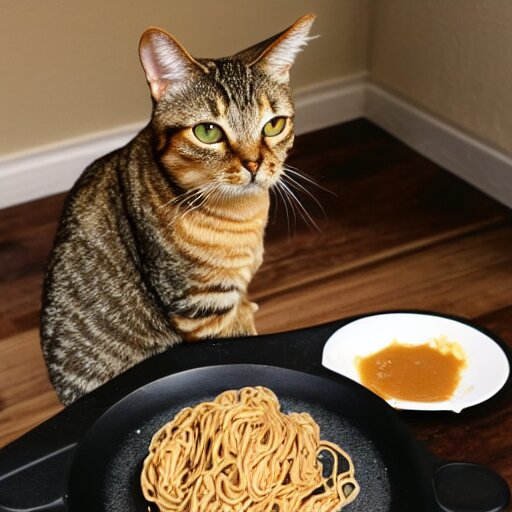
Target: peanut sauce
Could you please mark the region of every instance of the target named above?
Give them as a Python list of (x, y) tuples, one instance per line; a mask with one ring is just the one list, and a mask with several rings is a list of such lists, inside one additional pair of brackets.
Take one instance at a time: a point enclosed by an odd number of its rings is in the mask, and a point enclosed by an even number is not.
[(361, 379), (361, 383), (384, 399), (395, 399), (420, 402), (433, 402), (450, 400), (460, 382), (461, 372), (466, 365), (465, 357), (461, 347), (456, 343), (449, 342), (444, 338), (438, 338), (424, 344), (418, 345), (404, 344), (394, 341), (382, 350), (368, 356), (356, 358), (356, 365)]

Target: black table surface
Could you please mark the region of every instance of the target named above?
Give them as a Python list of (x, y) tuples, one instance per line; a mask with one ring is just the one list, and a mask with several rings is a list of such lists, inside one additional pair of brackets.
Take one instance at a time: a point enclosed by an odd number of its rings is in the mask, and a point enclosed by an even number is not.
[[(114, 404), (131, 392), (144, 385), (166, 376), (190, 369), (211, 366), (233, 364), (255, 364), (281, 367), (334, 379), (342, 378), (321, 365), (323, 347), (331, 334), (347, 323), (359, 317), (352, 317), (326, 324), (289, 332), (242, 338), (203, 341), (199, 343), (178, 345), (137, 365), (93, 392), (87, 395), (12, 443), (0, 450), (0, 512), (30, 510), (62, 510), (62, 488), (75, 448), (96, 420)], [(510, 379), (506, 386), (510, 387)]]

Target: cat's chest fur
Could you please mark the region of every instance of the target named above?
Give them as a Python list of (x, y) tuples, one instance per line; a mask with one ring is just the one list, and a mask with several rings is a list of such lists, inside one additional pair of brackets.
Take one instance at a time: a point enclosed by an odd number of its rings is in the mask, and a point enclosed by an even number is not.
[(247, 299), (247, 289), (254, 274), (263, 261), (263, 236), (267, 219), (269, 202), (268, 194), (234, 206), (217, 202), (196, 207), (185, 205), (172, 211), (158, 213), (159, 223), (166, 239), (186, 278), (182, 287), (182, 296), (174, 299), (169, 318), (185, 340), (195, 340), (214, 333), (219, 336), (233, 335), (242, 324), (247, 333), (255, 332), (252, 317), (254, 307)]
[(242, 289), (246, 289), (255, 269), (261, 262), (263, 247), (263, 235), (267, 219), (268, 207), (268, 196), (262, 196), (258, 201), (252, 200), (251, 204), (232, 210), (225, 206), (217, 204), (204, 206), (194, 211), (176, 212), (166, 215), (174, 221), (169, 235), (176, 249), (183, 258), (193, 260), (195, 264), (191, 271), (199, 277), (205, 277), (239, 286)]

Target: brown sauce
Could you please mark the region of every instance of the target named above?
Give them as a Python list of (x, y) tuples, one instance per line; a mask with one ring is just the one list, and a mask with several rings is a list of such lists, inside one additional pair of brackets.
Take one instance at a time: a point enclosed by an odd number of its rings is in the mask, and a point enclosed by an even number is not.
[(462, 369), (466, 366), (465, 359), (462, 350), (458, 344), (447, 342), (443, 339), (420, 345), (411, 345), (394, 342), (380, 351), (365, 357), (359, 357), (356, 361), (362, 384), (384, 399), (396, 399), (421, 402), (434, 402), (447, 400), (451, 398), (459, 383)]

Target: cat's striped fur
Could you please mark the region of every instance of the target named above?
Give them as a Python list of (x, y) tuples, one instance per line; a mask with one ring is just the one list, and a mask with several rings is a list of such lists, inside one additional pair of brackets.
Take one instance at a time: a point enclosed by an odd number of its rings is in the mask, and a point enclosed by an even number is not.
[[(127, 145), (93, 163), (78, 180), (67, 199), (45, 278), (41, 327), (42, 346), (50, 376), (62, 402), (68, 404), (138, 362), (182, 340), (192, 341), (204, 338), (255, 334), (254, 313), (257, 308), (247, 297), (248, 285), (263, 259), (263, 238), (269, 206), (269, 190), (281, 177), (284, 161), (293, 141), (293, 106), (288, 83), (288, 71), (297, 53), (305, 43), (314, 17), (307, 15), (279, 35), (227, 59), (194, 59), (171, 36), (157, 28), (148, 29), (141, 38), (140, 54), (154, 101), (151, 122)], [(221, 139), (212, 143), (198, 137), (206, 135), (221, 133)], [(275, 134), (277, 124), (283, 131)]]

